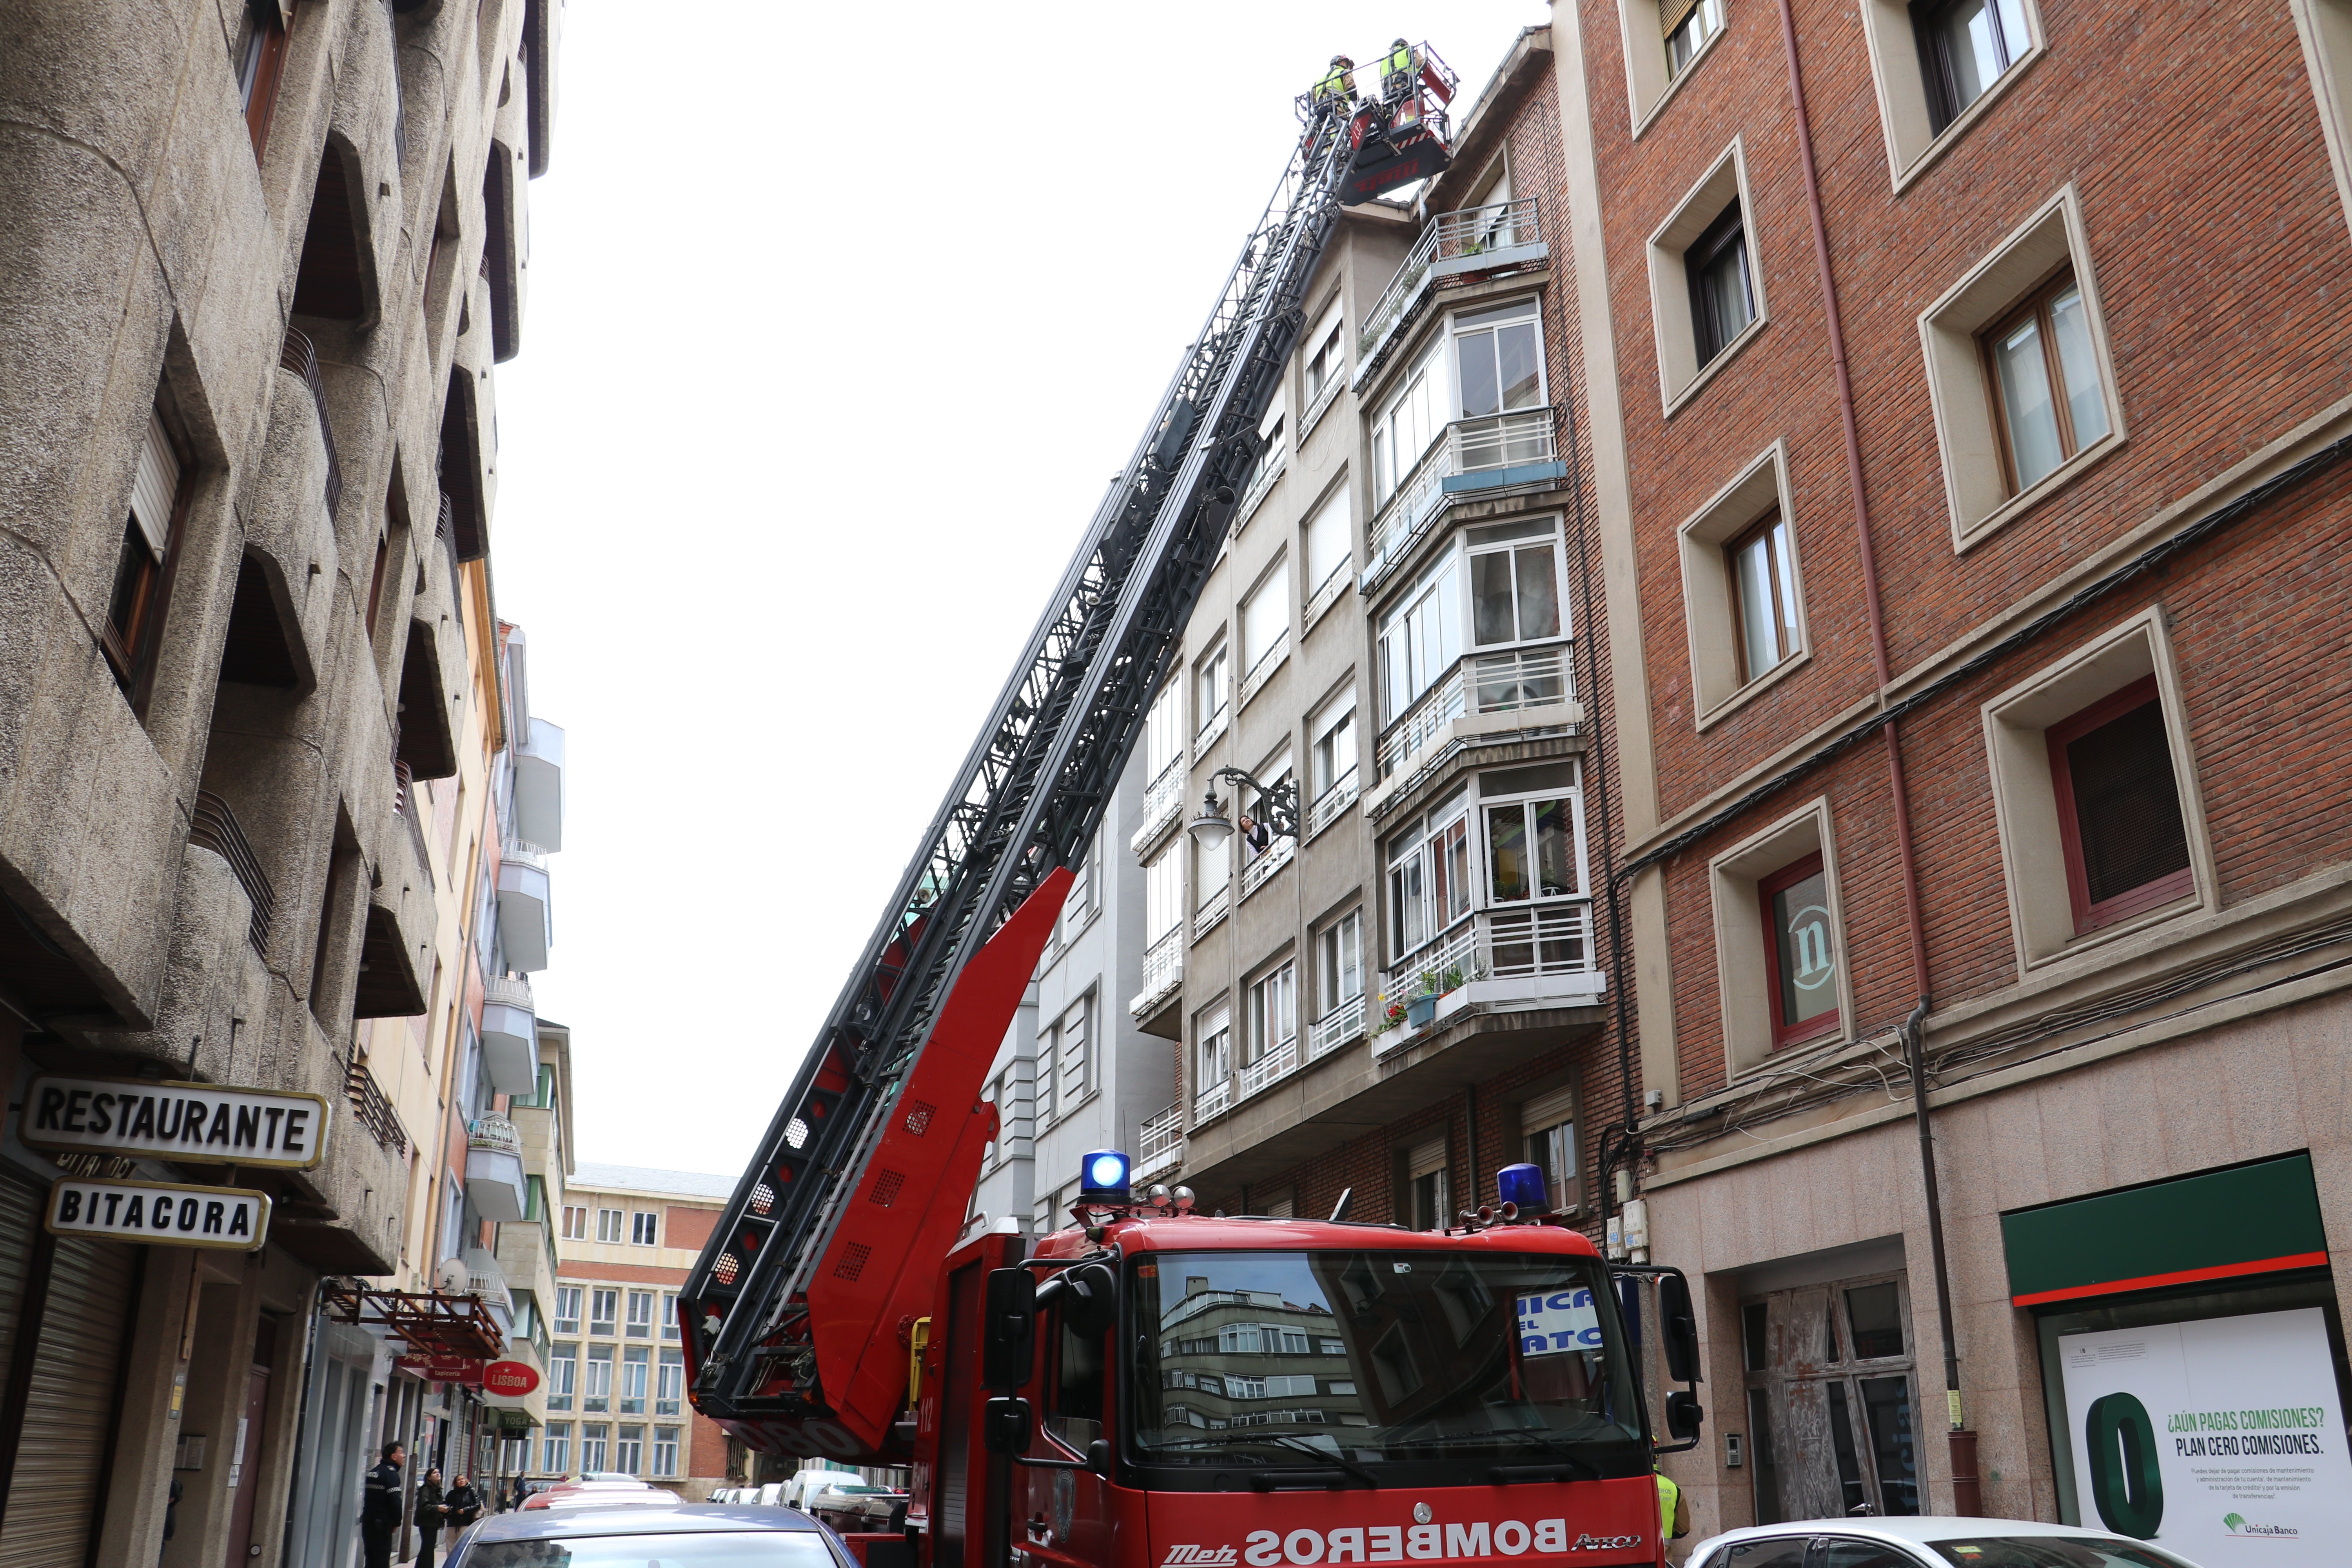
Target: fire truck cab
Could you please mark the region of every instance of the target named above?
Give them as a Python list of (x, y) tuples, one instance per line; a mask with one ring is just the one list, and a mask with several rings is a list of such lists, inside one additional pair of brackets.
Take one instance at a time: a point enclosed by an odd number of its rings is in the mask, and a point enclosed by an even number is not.
[[(1380, 1224), (1197, 1215), (1182, 1188), (1129, 1201), (1122, 1157), (1093, 1154), (1073, 1226), (1036, 1241), (1009, 1230), (970, 1238), (949, 1256), (913, 1382), (913, 1487), (908, 1522), (922, 1568), (1301, 1568), (1319, 1564), (1661, 1563), (1664, 1558), (1654, 1443), (1609, 1269), (1581, 1233), (1547, 1224), (1474, 1221), (1441, 1233)], [(1696, 1407), (1670, 1404), (1670, 1423), (1696, 1437)]]

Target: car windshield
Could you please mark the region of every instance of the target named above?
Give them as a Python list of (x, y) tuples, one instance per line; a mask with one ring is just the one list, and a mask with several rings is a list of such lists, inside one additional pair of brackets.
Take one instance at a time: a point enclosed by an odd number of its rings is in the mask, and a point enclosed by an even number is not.
[(1930, 1542), (1933, 1551), (1958, 1568), (2190, 1568), (2183, 1559), (2145, 1543), (2111, 1538), (2060, 1537), (1987, 1537)]
[(1134, 1268), (1139, 1372), (1134, 1442), (1146, 1464), (1335, 1467), (1377, 1480), (1374, 1465), (1434, 1461), (1563, 1465), (1580, 1479), (1639, 1445), (1643, 1430), (1614, 1313), (1597, 1310), (1595, 1290), (1604, 1289), (1599, 1261), (1554, 1254), (1311, 1251), (1147, 1254)]
[(463, 1560), (464, 1568), (839, 1568), (818, 1533), (806, 1530), (792, 1531), (745, 1531), (681, 1533), (618, 1534), (477, 1542)]

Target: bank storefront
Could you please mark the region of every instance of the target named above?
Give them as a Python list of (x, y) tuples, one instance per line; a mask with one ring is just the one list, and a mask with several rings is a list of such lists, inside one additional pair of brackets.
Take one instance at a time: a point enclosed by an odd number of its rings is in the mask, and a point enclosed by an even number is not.
[(2347, 1451), (2346, 1392), (2352, 1381), (2310, 1155), (2301, 1152), (2002, 1214), (2000, 1220), (2011, 1302), (2033, 1319), (2060, 1518), (2163, 1544), (2209, 1568), (2254, 1564), (2315, 1568), (2345, 1563), (2352, 1542), (2352, 1451)]

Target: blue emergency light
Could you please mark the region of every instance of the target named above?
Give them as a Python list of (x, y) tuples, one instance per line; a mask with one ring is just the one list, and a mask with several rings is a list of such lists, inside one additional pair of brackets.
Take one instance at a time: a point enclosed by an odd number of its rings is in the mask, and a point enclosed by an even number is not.
[(1129, 1160), (1124, 1153), (1114, 1151), (1099, 1151), (1086, 1154), (1082, 1160), (1080, 1198), (1126, 1203), (1129, 1196)]
[(1516, 1205), (1521, 1212), (1540, 1212), (1548, 1207), (1547, 1185), (1542, 1169), (1534, 1163), (1516, 1163), (1503, 1167), (1497, 1174), (1498, 1197), (1501, 1204)]

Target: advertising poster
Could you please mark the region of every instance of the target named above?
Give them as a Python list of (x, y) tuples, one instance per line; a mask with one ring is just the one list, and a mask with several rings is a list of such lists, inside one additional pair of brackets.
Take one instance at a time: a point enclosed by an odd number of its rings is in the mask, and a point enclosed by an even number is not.
[(2323, 1311), (2308, 1309), (2061, 1336), (2059, 1349), (2082, 1524), (2155, 1542), (2210, 1568), (2254, 1564), (2315, 1568), (2343, 1563), (2352, 1534), (2352, 1468)]

